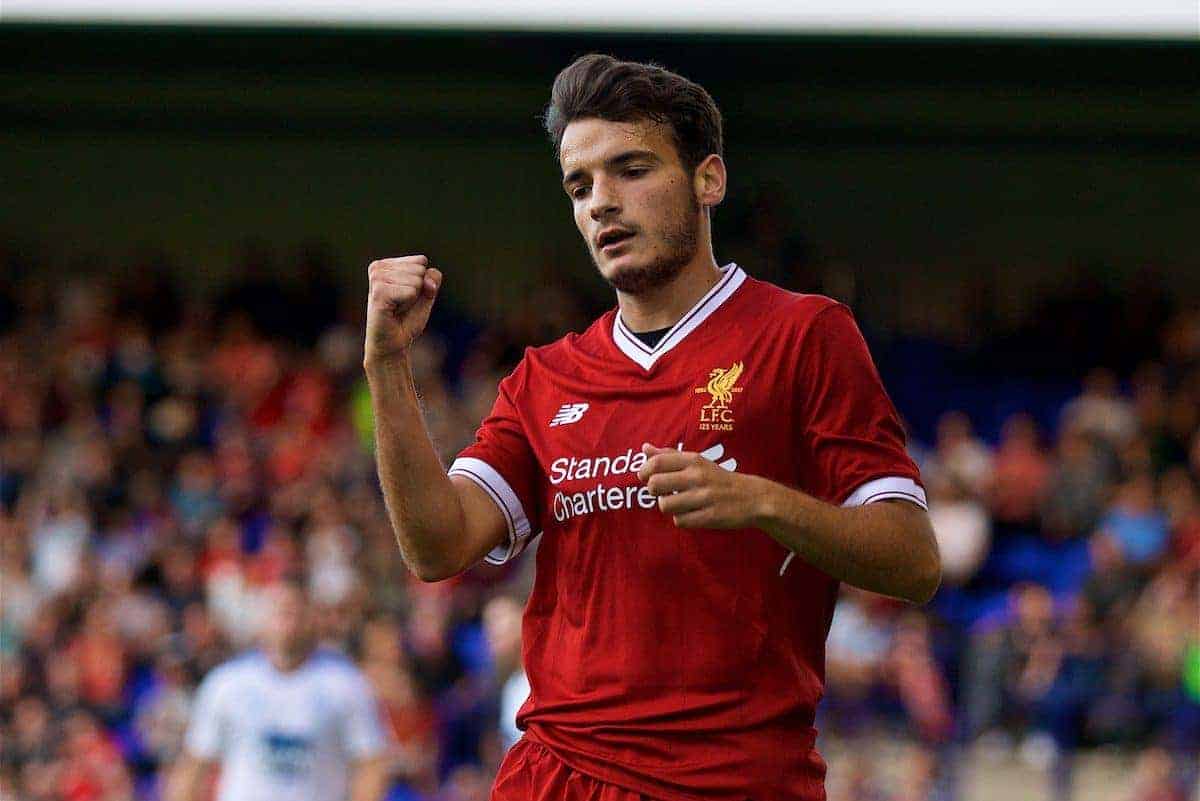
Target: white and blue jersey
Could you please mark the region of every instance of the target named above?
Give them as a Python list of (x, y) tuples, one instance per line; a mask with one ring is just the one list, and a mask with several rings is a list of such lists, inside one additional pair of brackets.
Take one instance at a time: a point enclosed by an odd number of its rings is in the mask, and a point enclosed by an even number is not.
[(332, 651), (317, 650), (298, 668), (285, 673), (277, 670), (263, 653), (254, 650), (213, 670), (200, 685), (184, 747), (191, 755), (222, 763), (217, 801), (343, 801), (349, 794), (350, 766), (356, 761), (380, 755), (387, 740), (375, 697), (365, 676), (350, 660)]

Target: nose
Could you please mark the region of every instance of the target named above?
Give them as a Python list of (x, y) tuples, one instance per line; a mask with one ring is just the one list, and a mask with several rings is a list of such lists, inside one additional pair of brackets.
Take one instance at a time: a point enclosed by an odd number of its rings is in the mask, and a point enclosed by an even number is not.
[(593, 183), (590, 196), (589, 211), (591, 217), (597, 222), (620, 213), (620, 205), (617, 196), (607, 181), (596, 179)]

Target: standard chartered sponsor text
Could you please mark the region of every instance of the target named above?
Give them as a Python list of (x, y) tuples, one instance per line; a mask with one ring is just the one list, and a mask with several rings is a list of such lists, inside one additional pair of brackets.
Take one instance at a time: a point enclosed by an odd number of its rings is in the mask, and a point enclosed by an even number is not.
[[(572, 518), (601, 511), (611, 511), (634, 508), (653, 509), (658, 504), (655, 498), (644, 485), (610, 486), (598, 480), (594, 486), (572, 493), (556, 492), (552, 504), (554, 517), (557, 522), (564, 522)], [(550, 464), (549, 479), (553, 485), (584, 479), (599, 479), (636, 473), (646, 462), (646, 455), (631, 448), (615, 456), (579, 457), (561, 457)]]
[(556, 493), (553, 500), (553, 511), (556, 522), (564, 522), (570, 518), (599, 511), (610, 511), (633, 508), (634, 503), (644, 509), (653, 509), (656, 505), (656, 499), (645, 486), (606, 487), (603, 483), (597, 483), (595, 487), (581, 492), (569, 494), (561, 492)]

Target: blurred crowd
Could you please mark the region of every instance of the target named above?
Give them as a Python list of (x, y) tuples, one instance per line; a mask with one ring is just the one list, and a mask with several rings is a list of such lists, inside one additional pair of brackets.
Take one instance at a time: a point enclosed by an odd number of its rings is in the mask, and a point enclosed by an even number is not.
[(890, 727), (921, 745), (910, 788), (894, 797), (874, 788), (869, 763), (856, 764), (856, 799), (952, 798), (963, 780), (963, 748), (1011, 754), (1048, 772), (1053, 799), (1073, 798), (1075, 756), (1082, 747), (1120, 746), (1138, 753), (1131, 801), (1185, 801), (1200, 792), (1200, 445), (1200, 313), (1167, 321), (1160, 360), (1145, 362), (1131, 377), (1128, 393), (1109, 369), (1093, 369), (1082, 380), (1082, 392), (1062, 408), (1055, 432), (1044, 432), (1024, 413), (1011, 415), (994, 447), (975, 435), (969, 415), (953, 410), (942, 415), (931, 447), (910, 443), (927, 488), (932, 522), (943, 559), (943, 585), (927, 609), (916, 610), (859, 590), (846, 589), (835, 614), (828, 644), (828, 693), (820, 711), (829, 732), (856, 739)]
[[(376, 689), (391, 737), (392, 798), (416, 801), (481, 801), (500, 757), (516, 735), (511, 716), (521, 700), (520, 616), (533, 562), (529, 556), (501, 568), (482, 566), (446, 583), (421, 584), (402, 565), (375, 478), (369, 396), (363, 379), (357, 297), (343, 310), (318, 274), (297, 294), (281, 297), (279, 287), (250, 281), (201, 302), (151, 278), (22, 285), (0, 307), (0, 799), (107, 801), (159, 798), (162, 771), (177, 757), (197, 682), (214, 666), (252, 645), (264, 588), (280, 576), (302, 576), (319, 611), (320, 637), (358, 661)], [(963, 750), (982, 743), (1043, 765), (1065, 799), (1074, 755), (1082, 748), (1118, 745), (1139, 754), (1129, 801), (1184, 801), (1195, 782), (1200, 710), (1200, 315), (1182, 312), (1163, 320), (1162, 348), (1128, 377), (1094, 369), (1053, 430), (1041, 430), (1027, 415), (1014, 415), (995, 444), (977, 437), (967, 411), (947, 411), (931, 444), (911, 443), (925, 480), (946, 570), (943, 589), (923, 610), (847, 588), (835, 616), (828, 647), (828, 689), (818, 724), (834, 741), (893, 733), (920, 743), (922, 756), (902, 786), (884, 786), (865, 759), (855, 763), (851, 799), (893, 801), (955, 797)], [(414, 360), (431, 435), (446, 462), (469, 440), (524, 343), (544, 342), (589, 321), (581, 304), (564, 292), (550, 289), (486, 326), (439, 311)]]

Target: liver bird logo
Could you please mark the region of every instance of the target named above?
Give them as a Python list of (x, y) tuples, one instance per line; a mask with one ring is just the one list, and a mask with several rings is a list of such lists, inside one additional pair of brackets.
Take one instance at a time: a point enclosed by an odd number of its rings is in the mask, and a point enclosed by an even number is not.
[(732, 400), (733, 393), (742, 389), (734, 387), (744, 371), (744, 363), (739, 361), (734, 363), (728, 368), (715, 368), (710, 371), (708, 382), (704, 390), (711, 395), (710, 408), (726, 408)]

